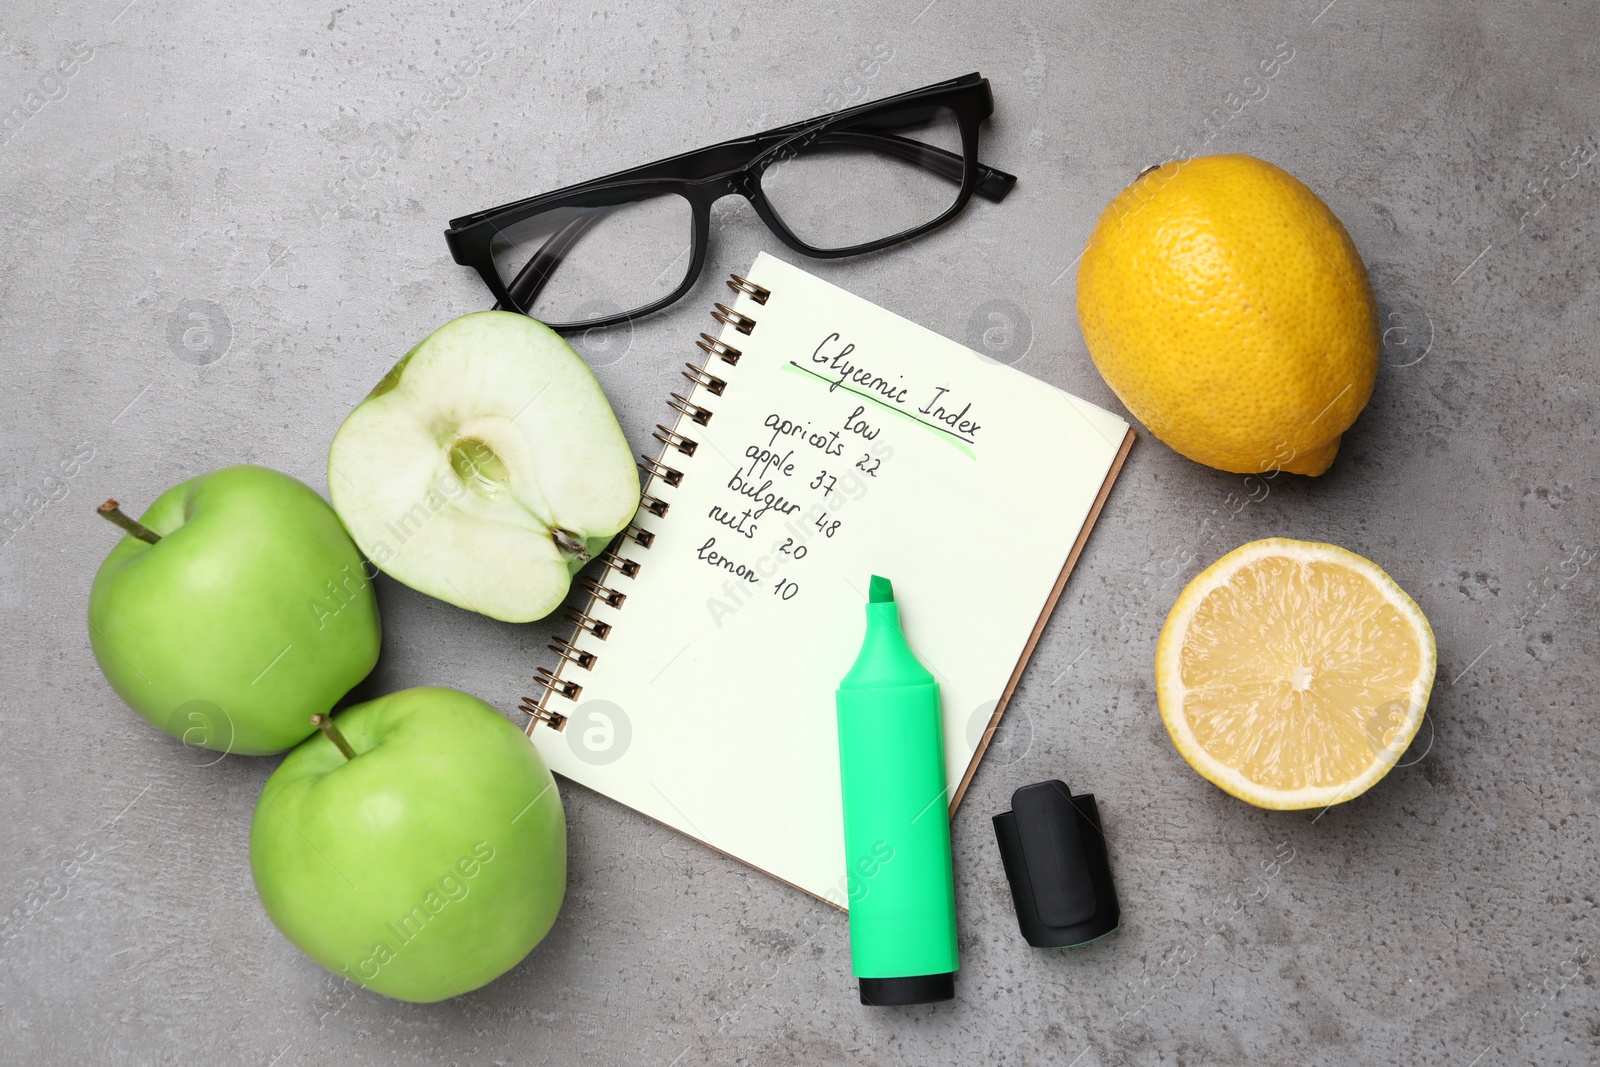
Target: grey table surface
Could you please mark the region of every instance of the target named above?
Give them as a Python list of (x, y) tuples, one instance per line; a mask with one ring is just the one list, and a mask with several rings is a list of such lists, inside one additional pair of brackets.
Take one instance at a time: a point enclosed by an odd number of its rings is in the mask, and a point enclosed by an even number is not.
[[(0, 880), (12, 919), (0, 950), (0, 1061), (23, 1063), (742, 1063), (1587, 1064), (1600, 1062), (1596, 802), (1596, 449), (1598, 41), (1593, 4), (1260, 0), (1213, 6), (927, 0), (849, 5), (480, 3), (174, 5), (155, 0), (11, 4), (0, 19), (0, 151), (3, 583)], [(1074, 315), (1075, 260), (1101, 206), (1147, 164), (1190, 153), (1246, 151), (1286, 166), (1340, 215), (1370, 267), (1386, 330), (1378, 388), (1326, 477), (1276, 479), (1266, 497), (1141, 436), (954, 826), (963, 968), (953, 1004), (871, 1011), (854, 1002), (845, 922), (833, 911), (596, 795), (565, 787), (572, 875), (558, 926), (521, 966), (488, 987), (448, 1003), (413, 1007), (345, 986), (296, 951), (267, 921), (250, 881), (245, 831), (274, 758), (200, 759), (123, 708), (95, 669), (84, 620), (89, 581), (115, 536), (91, 511), (110, 494), (140, 508), (171, 483), (232, 462), (265, 463), (325, 491), (325, 447), (344, 414), (408, 346), (449, 317), (486, 306), (478, 280), (449, 259), (440, 231), (452, 215), (974, 69), (992, 78), (997, 103), (983, 155), (1021, 177), (1012, 197), (893, 252), (809, 268), (879, 303), (1120, 413), (1089, 360)], [(1422, 739), (1377, 789), (1326, 814), (1260, 812), (1222, 794), (1183, 765), (1158, 720), (1151, 662), (1165, 612), (1188, 576), (1233, 546), (1269, 534), (1333, 541), (1376, 559), (1420, 602), (1439, 637), (1440, 672)], [(1100, 796), (1124, 909), (1118, 934), (1073, 952), (1032, 951), (1018, 938), (988, 819), (1019, 785), (1054, 776)], [(425, 683), (464, 687), (511, 714), (557, 625), (499, 625), (381, 579), (386, 652), (365, 693)], [(703, 281), (682, 304), (586, 348), (629, 436), (641, 448), (724, 276), (777, 242), (727, 200)], [(66, 881), (44, 879), (70, 855), (87, 858)], [(85, 454), (75, 477), (53, 477), (62, 459)], [(965, 517), (1003, 552), (1006, 533)]]

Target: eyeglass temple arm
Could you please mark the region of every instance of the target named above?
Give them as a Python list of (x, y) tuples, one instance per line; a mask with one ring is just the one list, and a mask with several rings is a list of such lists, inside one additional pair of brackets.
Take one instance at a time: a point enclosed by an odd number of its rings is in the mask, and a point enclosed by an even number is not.
[[(906, 137), (849, 130), (823, 132), (817, 139), (817, 144), (858, 145), (901, 158), (930, 170), (959, 184), (965, 172), (964, 158), (951, 152)], [(981, 163), (977, 163), (977, 180), (975, 192), (994, 203), (1003, 200), (1017, 182), (1016, 176)]]
[(610, 213), (602, 210), (577, 216), (557, 230), (518, 272), (506, 288), (512, 304), (508, 309), (505, 301), (498, 302), (493, 310), (512, 310), (520, 312), (531, 307), (566, 255), (587, 229)]

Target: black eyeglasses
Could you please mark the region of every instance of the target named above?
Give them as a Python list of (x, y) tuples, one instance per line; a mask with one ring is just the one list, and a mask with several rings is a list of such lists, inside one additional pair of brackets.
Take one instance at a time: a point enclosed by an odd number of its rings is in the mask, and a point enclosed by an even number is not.
[(1007, 195), (1017, 178), (978, 162), (979, 125), (994, 109), (988, 80), (974, 74), (713, 146), (452, 220), (445, 236), (457, 263), (475, 268), (503, 308), (528, 314), (563, 332), (610, 325), (662, 309), (692, 288), (707, 258), (711, 205), (727, 195), (744, 196), (769, 228), (792, 250), (815, 258), (835, 258), (862, 254), (911, 239), (951, 219), (976, 194), (996, 203)]

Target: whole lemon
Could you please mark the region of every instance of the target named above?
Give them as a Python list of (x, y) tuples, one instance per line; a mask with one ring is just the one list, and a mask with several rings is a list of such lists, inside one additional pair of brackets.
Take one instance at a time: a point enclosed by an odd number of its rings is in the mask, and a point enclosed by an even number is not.
[(1380, 340), (1376, 308), (1365, 266), (1347, 232), (1329, 208), (1301, 182), (1272, 163), (1237, 153), (1163, 164), (1142, 174), (1103, 210), (1082, 257), (1077, 282), (1077, 310), (1088, 349), (1101, 375), (1134, 416), (1177, 452), (1208, 466), (1241, 474), (1277, 470), (1316, 476), (1330, 467), (1343, 433), (1367, 403), (1375, 381)]

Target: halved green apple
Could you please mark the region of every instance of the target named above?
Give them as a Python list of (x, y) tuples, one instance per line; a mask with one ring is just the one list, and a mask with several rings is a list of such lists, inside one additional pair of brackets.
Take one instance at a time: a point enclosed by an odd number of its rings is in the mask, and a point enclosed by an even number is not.
[(546, 617), (562, 602), (577, 571), (631, 521), (641, 499), (638, 473), (627, 441), (592, 371), (565, 340), (544, 325), (521, 314), (493, 311), (463, 315), (439, 328), (402, 358), (345, 420), (333, 439), (329, 455), (329, 489), (334, 507), (356, 543), (380, 569), (421, 592), (497, 619), (521, 623)]

